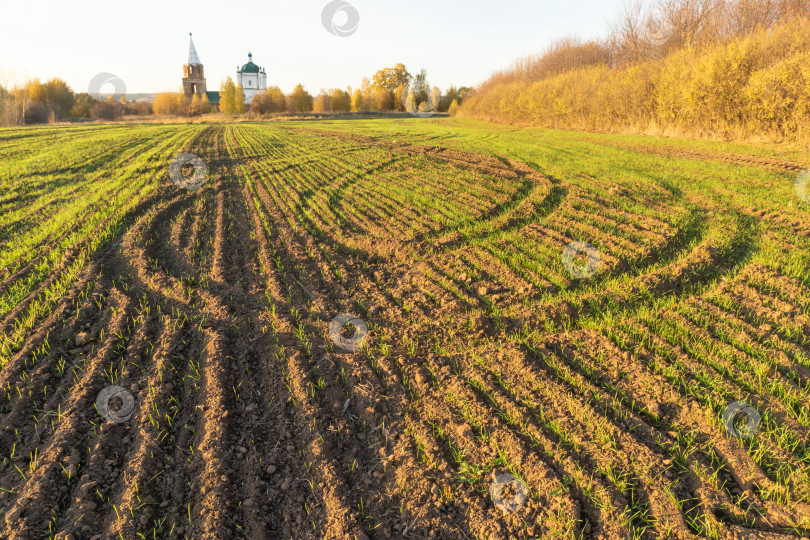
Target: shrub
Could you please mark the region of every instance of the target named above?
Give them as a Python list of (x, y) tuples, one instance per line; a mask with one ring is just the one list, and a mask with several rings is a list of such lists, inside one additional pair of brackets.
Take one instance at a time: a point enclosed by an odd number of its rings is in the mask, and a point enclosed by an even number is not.
[(155, 115), (164, 115), (175, 116), (181, 113), (185, 100), (184, 94), (167, 92), (157, 94), (153, 103), (152, 108)]
[(500, 77), (484, 85), (454, 112), (458, 115), (503, 122), (548, 127), (605, 131), (644, 131), (653, 125), (690, 134), (707, 134), (727, 136), (743, 133), (797, 137), (810, 132), (810, 20), (801, 18), (770, 28), (763, 28), (748, 35), (700, 47), (688, 46), (675, 50), (665, 58), (618, 67), (601, 64), (573, 69), (535, 80), (531, 77)]
[(93, 119), (114, 120), (120, 116), (122, 112), (122, 104), (109, 101), (94, 102), (90, 108), (90, 114)]

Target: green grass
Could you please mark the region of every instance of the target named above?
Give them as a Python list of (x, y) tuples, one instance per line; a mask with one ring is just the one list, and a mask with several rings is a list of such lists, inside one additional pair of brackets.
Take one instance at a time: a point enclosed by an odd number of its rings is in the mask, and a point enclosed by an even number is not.
[[(525, 481), (544, 533), (578, 537), (600, 515), (630, 538), (652, 538), (673, 532), (714, 538), (724, 520), (744, 527), (762, 527), (755, 513), (773, 503), (794, 517), (797, 505), (810, 503), (810, 457), (807, 447), (810, 353), (807, 331), (810, 314), (810, 218), (793, 191), (794, 173), (714, 159), (731, 154), (802, 160), (802, 150), (741, 144), (514, 128), (455, 118), (402, 119), (195, 125), (42, 127), (0, 130), (0, 367), (14, 372), (0, 394), (2, 414), (30, 398), (37, 437), (59, 429), (60, 419), (40, 408), (54, 390), (38, 381), (46, 369), (67, 394), (78, 391), (89, 372), (116, 383), (128, 367), (149, 378), (141, 425), (154, 448), (172, 444), (206, 385), (206, 360), (161, 352), (158, 366), (133, 354), (138, 346), (150, 360), (163, 349), (155, 340), (156, 324), (193, 350), (195, 333), (225, 324), (237, 340), (274, 344), (258, 354), (289, 391), (289, 401), (314, 439), (344, 438), (358, 416), (358, 393), (398, 389), (389, 399), (404, 413), (393, 420), (409, 440), (409, 463), (431, 479), (456, 478), (453, 497), (486, 495), (491, 472), (507, 469)], [(369, 337), (350, 363), (340, 356), (322, 328), (323, 311), (359, 313), (368, 323)], [(167, 177), (168, 162), (182, 150), (198, 154), (209, 164), (209, 181), (199, 192), (181, 192)], [(721, 424), (722, 410), (737, 399), (753, 403), (763, 418), (751, 440), (732, 440)], [(45, 465), (37, 443), (20, 440), (6, 466), (15, 493)], [(560, 255), (574, 240), (588, 243), (600, 252), (600, 267), (589, 279), (570, 276)], [(43, 324), (69, 325), (84, 313), (101, 328), (76, 353), (68, 336), (38, 332)], [(346, 503), (364, 519), (385, 514), (372, 497), (351, 494)], [(250, 385), (236, 378), (221, 398), (238, 409), (252, 399)], [(755, 471), (752, 503), (734, 489), (740, 462)], [(183, 381), (186, 395), (164, 396), (159, 389), (163, 373)], [(185, 443), (183, 466), (200, 465), (200, 441), (196, 434)], [(354, 478), (365, 465), (361, 458), (333, 469)], [(247, 290), (256, 299), (244, 318), (233, 310)], [(667, 157), (643, 150), (688, 150), (705, 157)], [(807, 526), (770, 515), (780, 530)], [(231, 259), (243, 251), (248, 268), (234, 268)], [(349, 399), (353, 417), (331, 408)], [(378, 428), (361, 420), (363, 441)], [(315, 530), (324, 525), (314, 509), (308, 521)], [(669, 510), (682, 515), (684, 523), (668, 521)], [(121, 528), (133, 511), (121, 506)], [(539, 508), (546, 499), (558, 502), (555, 510)], [(511, 532), (529, 527), (520, 515)], [(470, 537), (483, 535), (470, 520)], [(214, 296), (226, 312), (210, 309)]]

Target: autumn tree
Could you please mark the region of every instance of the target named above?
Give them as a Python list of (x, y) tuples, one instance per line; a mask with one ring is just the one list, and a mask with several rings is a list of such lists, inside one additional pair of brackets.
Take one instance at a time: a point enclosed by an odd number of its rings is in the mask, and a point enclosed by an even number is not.
[(430, 88), (428, 83), (426, 70), (422, 69), (413, 79), (413, 82), (410, 86), (413, 94), (413, 100), (417, 106), (427, 101), (428, 101)]
[(234, 97), (234, 114), (243, 114), (246, 110), (246, 105), (245, 103), (246, 99), (243, 88), (240, 84), (236, 86)]
[(391, 111), (394, 107), (394, 95), (393, 91), (385, 89), (378, 89), (376, 92), (376, 103), (378, 111)]
[(373, 85), (378, 88), (382, 88), (393, 91), (399, 86), (402, 85), (407, 86), (410, 82), (412, 77), (403, 64), (399, 63), (393, 68), (385, 68), (378, 71), (373, 77)]
[(401, 84), (395, 89), (393, 105), (392, 109), (397, 111), (401, 111), (405, 110), (405, 95), (408, 90), (408, 85)]
[(16, 86), (9, 90), (6, 99), (3, 109), (3, 125), (17, 125), (25, 122), (25, 111), (28, 100), (27, 93), (25, 86), (21, 87)]
[(269, 112), (268, 108), (265, 104), (265, 93), (263, 92), (253, 96), (251, 100), (249, 109), (251, 113), (262, 114), (266, 114)]
[(438, 111), (442, 100), (442, 96), (440, 88), (437, 86), (433, 86), (430, 97), (425, 106), (426, 110), (434, 111)]
[[(403, 100), (405, 89), (410, 82), (412, 77), (403, 64), (399, 63), (393, 68), (385, 68), (378, 71), (373, 77), (373, 86), (377, 93), (377, 102), (379, 110), (391, 110), (395, 108), (398, 110), (404, 110)], [(388, 106), (383, 108), (383, 104)]]
[[(151, 103), (144, 101), (137, 101), (128, 103), (125, 108), (127, 114), (140, 116), (151, 115), (153, 112)], [(204, 94), (203, 99), (203, 108), (205, 108), (205, 104), (207, 104), (207, 98)], [(209, 110), (204, 112), (210, 112), (210, 103), (209, 106)]]
[(291, 108), (293, 112), (303, 113), (304, 112), (309, 112), (313, 110), (313, 98), (305, 89), (302, 84), (298, 84), (291, 95)]
[(269, 98), (272, 112), (284, 112), (286, 108), (286, 99), (284, 94), (281, 89), (277, 86), (271, 86), (267, 91)]
[(46, 103), (47, 99), (47, 91), (45, 85), (37, 78), (28, 81), (25, 86), (27, 96), (30, 102)]
[(201, 113), (201, 100), (200, 96), (195, 92), (192, 96), (190, 104), (190, 113), (193, 115), (197, 115)]
[(359, 89), (355, 89), (352, 94), (351, 101), (351, 112), (361, 112), (365, 110), (365, 106), (363, 96), (363, 92)]
[(4, 125), (5, 112), (6, 104), (9, 98), (9, 94), (7, 90), (0, 84), (0, 125)]
[(411, 87), (405, 90), (404, 102), (405, 110), (413, 112), (417, 110), (418, 106), (416, 99), (417, 94)]
[(181, 114), (185, 99), (183, 94), (172, 92), (165, 92), (156, 95), (152, 107), (154, 114), (159, 115), (166, 115), (173, 116)]
[[(677, 40), (677, 46), (702, 44), (713, 41), (717, 36), (717, 20), (715, 16), (722, 12), (727, 0), (659, 0), (658, 13), (662, 25), (665, 25)], [(766, 2), (758, 2), (759, 5), (770, 3)], [(740, 4), (746, 0), (737, 0)]]
[(374, 110), (376, 107), (376, 101), (373, 94), (373, 88), (370, 80), (368, 77), (364, 77), (362, 81), (361, 89), (363, 102), (367, 110)]
[(213, 105), (211, 104), (209, 99), (207, 93), (203, 93), (201, 101), (201, 111), (203, 114), (207, 114), (211, 113), (213, 109)]
[(404, 105), (404, 110), (411, 112), (432, 112), (437, 111), (440, 105), (441, 97), (441, 91), (436, 87), (431, 88), (427, 76), (427, 70), (423, 69), (413, 78), (412, 82), (402, 97), (402, 102)]
[(196, 116), (202, 114), (202, 100), (200, 96), (196, 93), (194, 93), (190, 101), (187, 105), (185, 113), (189, 116)]
[(237, 107), (236, 100), (236, 86), (230, 76), (221, 84), (220, 91), (220, 110), (226, 114), (236, 114)]
[(87, 93), (81, 93), (75, 96), (74, 104), (69, 112), (69, 116), (75, 118), (88, 118), (90, 115), (90, 108), (94, 101), (92, 97)]
[(461, 101), (458, 90), (453, 84), (447, 90), (442, 99), (439, 110), (442, 111), (448, 111), (452, 103), (455, 102), (458, 107)]
[(123, 111), (120, 103), (105, 101), (97, 101), (90, 107), (90, 114), (91, 118), (112, 121), (119, 117)]
[(277, 86), (272, 86), (266, 90), (255, 95), (251, 102), (250, 110), (259, 114), (265, 114), (283, 112), (286, 108), (286, 99), (281, 89)]
[(249, 109), (251, 113), (261, 114), (265, 114), (265, 109), (262, 103), (264, 92), (254, 95), (250, 102)]
[(715, 12), (715, 18), (721, 21), (720, 27), (721, 33), (724, 37), (731, 37), (749, 34), (759, 28), (769, 28), (785, 20), (792, 19), (806, 18), (810, 13), (810, 1), (806, 0), (738, 0), (727, 2), (723, 9)]
[(351, 97), (348, 91), (335, 88), (329, 91), (329, 110), (332, 112), (348, 112), (351, 107)]
[(8, 95), (7, 101), (14, 104), (7, 104), (7, 110), (14, 108), (21, 108), (13, 114), (28, 123), (51, 122), (69, 116), (75, 100), (75, 95), (70, 87), (63, 79), (53, 78), (44, 83), (35, 78), (27, 82), (23, 87), (14, 89)]
[(56, 114), (59, 119), (68, 115), (75, 101), (75, 94), (69, 85), (63, 80), (59, 78), (51, 78), (45, 85), (46, 101), (49, 106)]
[(330, 108), (330, 98), (329, 94), (325, 89), (321, 89), (319, 93), (315, 98), (313, 104), (313, 112), (322, 113), (329, 112)]

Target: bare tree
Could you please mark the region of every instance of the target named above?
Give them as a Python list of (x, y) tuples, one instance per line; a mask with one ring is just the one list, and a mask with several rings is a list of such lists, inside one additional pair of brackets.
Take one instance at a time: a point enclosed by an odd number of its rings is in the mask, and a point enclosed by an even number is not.
[(669, 27), (676, 42), (675, 46), (696, 45), (716, 40), (718, 36), (717, 24), (718, 20), (717, 15), (722, 12), (725, 5), (725, 0), (659, 0), (658, 10), (661, 22)]
[(766, 28), (771, 27), (792, 14), (798, 14), (804, 2), (793, 0), (737, 0), (728, 2), (726, 9), (726, 18), (727, 24), (723, 37), (732, 37), (747, 34), (759, 28)]
[(617, 20), (613, 23), (610, 44), (614, 65), (624, 65), (638, 62), (646, 58), (647, 47), (644, 41), (644, 23), (642, 17), (645, 10), (642, 0), (629, 0), (623, 7), (618, 16)]

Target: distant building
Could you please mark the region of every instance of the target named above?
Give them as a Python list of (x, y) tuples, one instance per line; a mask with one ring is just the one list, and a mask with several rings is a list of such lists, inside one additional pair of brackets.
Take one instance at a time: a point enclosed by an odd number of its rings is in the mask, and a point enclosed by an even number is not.
[(220, 101), (220, 93), (217, 91), (207, 91), (207, 85), (204, 73), (204, 67), (199, 58), (190, 33), (190, 39), (188, 63), (182, 67), (184, 75), (182, 82), (184, 95), (189, 99), (195, 94), (201, 97), (206, 94), (209, 102), (217, 109)]
[(266, 80), (266, 73), (264, 69), (252, 62), (252, 53), (248, 53), (248, 62), (241, 67), (237, 67), (236, 84), (242, 86), (245, 96), (245, 103), (249, 104), (254, 96), (267, 89)]
[[(188, 63), (184, 65), (182, 82), (184, 95), (189, 99), (195, 94), (200, 96), (207, 95), (209, 102), (217, 108), (220, 102), (220, 91), (208, 91), (204, 71), (204, 67), (199, 58), (190, 33), (190, 39)], [(240, 67), (237, 66), (236, 79), (236, 84), (242, 86), (245, 96), (245, 103), (249, 105), (253, 97), (267, 89), (266, 76), (266, 70), (252, 62), (252, 53), (249, 52), (247, 63)]]

